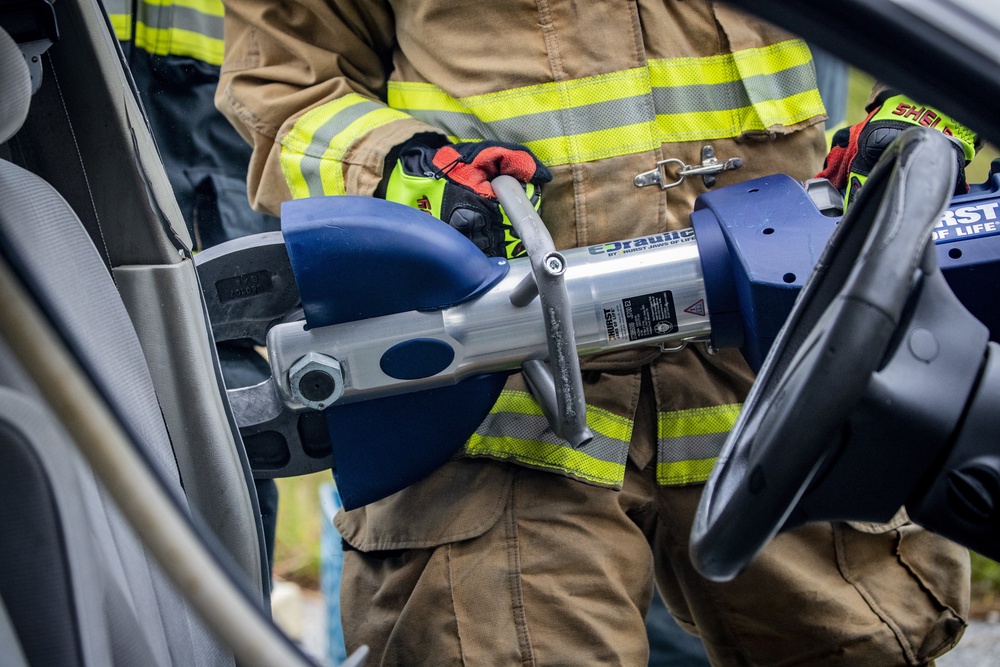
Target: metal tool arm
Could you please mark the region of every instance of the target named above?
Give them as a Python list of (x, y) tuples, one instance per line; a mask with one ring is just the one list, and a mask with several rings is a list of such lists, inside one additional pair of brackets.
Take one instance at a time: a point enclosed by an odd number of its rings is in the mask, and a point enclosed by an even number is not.
[(554, 432), (577, 448), (592, 440), (593, 435), (586, 424), (586, 408), (572, 316), (564, 275), (567, 268), (565, 258), (556, 249), (546, 227), (528, 199), (520, 182), (509, 176), (501, 175), (491, 182), (502, 206), (526, 249), (532, 270), (511, 294), (510, 299), (515, 306), (524, 307), (537, 295), (541, 302), (548, 345), (549, 363), (547, 367), (538, 360), (528, 360), (522, 367), (526, 380), (549, 420)]

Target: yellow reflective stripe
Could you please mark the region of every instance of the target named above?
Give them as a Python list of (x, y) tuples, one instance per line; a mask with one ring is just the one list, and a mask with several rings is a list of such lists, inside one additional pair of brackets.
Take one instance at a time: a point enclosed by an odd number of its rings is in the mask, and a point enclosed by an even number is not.
[(178, 28), (154, 28), (138, 21), (136, 25), (135, 45), (150, 53), (163, 56), (170, 55), (191, 57), (213, 65), (221, 65), (223, 60), (224, 52), (223, 40), (210, 37), (194, 32)]
[(742, 50), (730, 54), (739, 70), (741, 77), (746, 78), (751, 76), (771, 74), (812, 62), (812, 55), (804, 41), (797, 39), (791, 39), (764, 47)]
[(456, 99), (435, 85), (427, 83), (390, 81), (388, 92), (388, 105), (394, 108), (404, 108), (410, 111), (440, 111), (472, 114), (479, 120), (486, 123), (521, 117), (530, 114), (578, 107), (650, 94), (649, 73), (645, 67), (627, 70), (569, 81), (540, 84)]
[(389, 81), (387, 103), (447, 132), (453, 140), (470, 141), (486, 139), (510, 141), (528, 146), (548, 166), (601, 159), (647, 151), (663, 143), (735, 137), (745, 132), (792, 126), (825, 113), (815, 82), (810, 52), (801, 40), (791, 40), (766, 47), (707, 57), (651, 60), (645, 67), (567, 81), (540, 84), (457, 99), (430, 83)]
[(527, 415), (544, 416), (541, 406), (536, 402), (530, 393), (504, 389), (491, 410), (492, 414), (503, 412), (508, 412)]
[(131, 39), (131, 29), (132, 31), (131, 16), (128, 14), (109, 14), (109, 18), (116, 36), (119, 41), (127, 41)]
[[(631, 439), (633, 421), (629, 419), (587, 404), (587, 425), (596, 433), (610, 438), (627, 442)], [(518, 414), (544, 417), (544, 413), (541, 407), (529, 392), (504, 389), (491, 410), (491, 414), (504, 412)]]
[(159, 6), (175, 6), (188, 8), (203, 14), (221, 17), (224, 15), (224, 7), (221, 0), (142, 0), (143, 4)]
[(818, 88), (786, 97), (758, 102), (751, 107), (756, 114), (759, 125), (751, 124), (743, 130), (750, 130), (765, 129), (777, 126), (791, 126), (816, 116), (826, 114)]
[(466, 444), (465, 454), (472, 456), (485, 456), (506, 460), (512, 459), (525, 465), (563, 472), (597, 484), (608, 486), (619, 486), (624, 482), (625, 465), (600, 460), (589, 456), (567, 445), (559, 445), (536, 440), (523, 440), (509, 436), (486, 436), (475, 433)]
[(726, 54), (696, 58), (653, 59), (648, 62), (652, 87), (688, 86), (696, 83), (706, 85), (738, 81), (755, 76), (766, 76), (812, 62), (812, 55), (802, 40), (794, 39), (759, 48), (748, 49)]
[(717, 457), (723, 447), (728, 433), (736, 423), (742, 404), (728, 404), (701, 408), (662, 413), (658, 414), (658, 449), (657, 482), (661, 485), (677, 485), (703, 482), (707, 480)]
[(684, 437), (727, 432), (734, 426), (743, 404), (727, 404), (708, 407), (661, 413), (658, 420), (658, 436), (660, 440)]
[(414, 82), (390, 81), (388, 85), (387, 96), (387, 101), (390, 107), (397, 108), (405, 108), (411, 111), (442, 111), (464, 113), (468, 111), (466, 106), (462, 102), (446, 93), (436, 85), (428, 83)]
[(657, 462), (657, 483), (662, 486), (668, 486), (699, 483), (707, 481), (716, 462), (717, 457), (707, 459), (683, 461), (677, 462)]
[[(824, 113), (824, 108), (817, 89), (763, 105), (751, 105), (729, 110), (694, 112), (675, 114), (658, 114), (656, 120), (657, 138), (664, 143), (729, 138), (750, 131), (763, 131), (779, 125), (793, 125)], [(767, 116), (761, 117), (762, 110), (768, 112)]]
[(687, 86), (697, 84), (708, 85), (738, 81), (740, 77), (732, 54), (696, 58), (652, 59), (647, 63), (652, 88)]
[(730, 110), (695, 112), (679, 114), (659, 114), (656, 119), (657, 135), (666, 143), (727, 138), (740, 134), (744, 121), (752, 120), (753, 116), (749, 107), (739, 110)]
[(587, 405), (587, 424), (594, 433), (616, 440), (628, 443), (631, 439), (634, 422), (631, 420), (601, 409)]
[(650, 122), (631, 125), (544, 140), (523, 142), (542, 163), (551, 166), (591, 161), (652, 150), (658, 147), (663, 140), (653, 135)]
[(405, 113), (387, 107), (355, 93), (351, 93), (315, 108), (300, 117), (282, 140), (280, 163), (293, 198), (324, 195), (346, 195), (343, 171), (343, 157), (352, 144), (374, 129), (407, 117)]
[(550, 470), (557, 470), (593, 483), (608, 486), (620, 486), (624, 480), (625, 462), (633, 424), (631, 420), (592, 406), (587, 407), (587, 422), (595, 436), (592, 442), (579, 449), (574, 449), (553, 434), (541, 409), (528, 392), (504, 390), (483, 424), (466, 444), (465, 453), (471, 456), (485, 456)]

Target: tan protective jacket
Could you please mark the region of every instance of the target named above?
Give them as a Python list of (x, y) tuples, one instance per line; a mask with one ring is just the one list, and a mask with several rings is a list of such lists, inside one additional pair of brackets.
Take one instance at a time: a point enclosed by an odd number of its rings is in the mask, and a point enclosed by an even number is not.
[[(701, 0), (475, 2), (463, 0), (308, 0), (292, 3), (226, 0), (226, 54), (216, 103), (254, 147), (247, 184), (254, 207), (274, 214), (285, 199), (326, 194), (372, 195), (379, 183), (388, 151), (420, 132), (444, 133), (453, 140), (492, 139), (527, 145), (555, 177), (543, 190), (541, 213), (558, 248), (602, 243), (686, 227), (695, 197), (706, 190), (699, 178), (670, 190), (635, 187), (633, 178), (667, 157), (699, 164), (702, 146), (711, 143), (720, 159), (742, 156), (745, 167), (719, 177), (720, 186), (781, 171), (804, 181), (818, 172), (825, 154), (821, 124), (825, 117), (808, 48), (781, 30), (718, 3)], [(467, 453), (514, 461), (567, 474), (599, 485), (620, 486), (644, 366), (659, 407), (659, 480), (666, 484), (704, 481), (752, 379), (737, 352), (708, 357), (701, 348), (667, 355), (648, 348), (585, 361), (589, 426), (598, 435), (589, 446), (574, 451), (553, 436), (538, 408), (515, 379), (467, 447)]]

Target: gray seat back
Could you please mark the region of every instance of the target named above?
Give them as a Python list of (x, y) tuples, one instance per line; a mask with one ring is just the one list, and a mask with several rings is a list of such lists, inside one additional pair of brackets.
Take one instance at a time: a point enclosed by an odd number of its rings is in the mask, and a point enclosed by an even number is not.
[(21, 30), (25, 21), (9, 19), (5, 8), (45, 7), (58, 29), (58, 39), (38, 60), (40, 86), (31, 100), (31, 112), (6, 149), (11, 162), (39, 176), (60, 193), (83, 224), (114, 281), (141, 344), (189, 506), (227, 550), (243, 574), (243, 581), (265, 602), (268, 594), (266, 560), (252, 477), (238, 433), (230, 417), (213, 356), (215, 351), (189, 249), (190, 240), (170, 185), (113, 32), (99, 0), (59, 0), (50, 4), (45, 0), (0, 0), (0, 21), (26, 49), (45, 24), (39, 19), (34, 29)]
[[(0, 349), (0, 498), (0, 596), (25, 657), (31, 665), (233, 665), (232, 655), (210, 634), (143, 547), (27, 380), (5, 349)], [(74, 211), (50, 185), (33, 173), (0, 158), (0, 250), (41, 303), (47, 304), (49, 317), (122, 419), (177, 497), (184, 497), (177, 465), (140, 343), (106, 264)], [(0, 145), (22, 124), (27, 107), (20, 98), (28, 72), (19, 49), (8, 34), (0, 30), (0, 102)]]

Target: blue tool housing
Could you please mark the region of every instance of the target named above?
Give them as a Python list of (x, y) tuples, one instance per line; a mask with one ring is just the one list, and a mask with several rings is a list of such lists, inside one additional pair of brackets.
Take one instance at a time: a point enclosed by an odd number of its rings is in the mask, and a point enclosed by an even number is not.
[(710, 192), (699, 197), (691, 217), (702, 262), (713, 342), (716, 348), (739, 347), (753, 369), (759, 368), (785, 320), (801, 288), (811, 273), (839, 219), (825, 216), (818, 209), (799, 182), (786, 175), (780, 174), (749, 181)]
[(318, 327), (413, 310), (436, 310), (463, 302), (492, 287), (506, 275), (509, 268), (505, 259), (487, 257), (459, 232), (430, 215), (405, 205), (369, 197), (340, 196), (309, 198), (284, 202), (281, 211), (281, 226), (308, 326)]
[[(691, 217), (701, 258), (714, 347), (739, 347), (752, 368), (758, 370), (840, 218), (823, 215), (799, 182), (785, 175), (774, 175), (709, 192), (699, 197)], [(996, 306), (996, 288), (1000, 283), (1000, 161), (995, 161), (987, 182), (972, 186), (968, 194), (956, 196), (933, 232), (938, 260), (946, 280), (966, 308), (990, 329), (992, 341), (1000, 339), (1000, 310)]]
[[(506, 275), (509, 267), (505, 259), (486, 257), (470, 240), (439, 220), (417, 209), (375, 198), (342, 196), (311, 198), (286, 202), (282, 207), (282, 229), (308, 327), (319, 327), (414, 310), (438, 310), (469, 300), (491, 288)], [(326, 408), (324, 412), (332, 445), (338, 489), (346, 509), (361, 507), (423, 478), (452, 458), (487, 415), (503, 389), (508, 373), (475, 376), (452, 386)], [(382, 371), (398, 379), (414, 379), (436, 374), (451, 364), (455, 352), (444, 342), (417, 338), (402, 342), (387, 351), (381, 362)]]
[(998, 305), (997, 291), (1000, 286), (1000, 160), (995, 160), (992, 165), (989, 179), (983, 184), (972, 185), (969, 194), (954, 197), (949, 210), (935, 228), (933, 233), (939, 264), (949, 285), (967, 309), (989, 328), (991, 340), (1000, 341), (1000, 309)]

